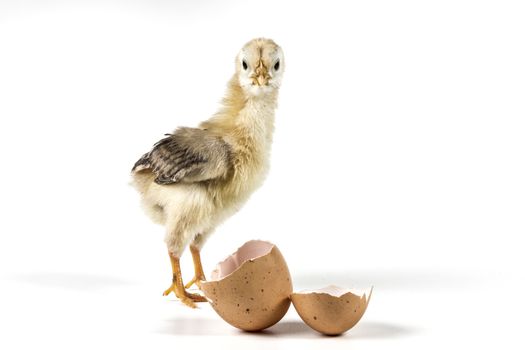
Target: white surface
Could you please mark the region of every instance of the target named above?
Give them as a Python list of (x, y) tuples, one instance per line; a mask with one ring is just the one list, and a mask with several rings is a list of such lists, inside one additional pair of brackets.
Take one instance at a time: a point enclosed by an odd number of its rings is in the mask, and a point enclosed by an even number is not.
[[(55, 348), (200, 348), (204, 343), (217, 348), (268, 349), (383, 348), (416, 349), (524, 347), (521, 332), (524, 308), (523, 246), (520, 242), (525, 230), (525, 86), (524, 7), (519, 1), (384, 1), (299, 3), (190, 1), (143, 1), (0, 1), (0, 210), (0, 349)], [(361, 288), (376, 286), (368, 310), (359, 324), (343, 337), (325, 338), (307, 329), (292, 309), (281, 323), (261, 334), (245, 334), (229, 327), (206, 304), (195, 311), (160, 295), (170, 282), (170, 266), (162, 240), (163, 232), (143, 215), (127, 177), (133, 162), (165, 133), (180, 125), (194, 125), (213, 113), (233, 70), (234, 55), (246, 40), (262, 35), (274, 38), (285, 50), (287, 67), (280, 99), (270, 177), (242, 211), (217, 230), (202, 253), (206, 273), (244, 242), (258, 238), (275, 242), (287, 259), (296, 290), (320, 288), (330, 284)], [(183, 258), (183, 274), (189, 279), (193, 270), (187, 254)]]

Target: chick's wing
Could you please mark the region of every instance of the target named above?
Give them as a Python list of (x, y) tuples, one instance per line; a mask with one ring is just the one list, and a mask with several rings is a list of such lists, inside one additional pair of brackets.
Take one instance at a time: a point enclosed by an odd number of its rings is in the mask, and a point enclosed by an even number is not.
[(231, 148), (220, 136), (215, 135), (204, 129), (190, 128), (185, 127), (179, 129), (156, 143), (151, 151), (142, 156), (134, 165), (132, 172), (138, 172), (149, 168), (156, 176), (155, 180), (156, 184), (170, 184), (180, 182), (196, 182), (226, 177), (231, 167)]

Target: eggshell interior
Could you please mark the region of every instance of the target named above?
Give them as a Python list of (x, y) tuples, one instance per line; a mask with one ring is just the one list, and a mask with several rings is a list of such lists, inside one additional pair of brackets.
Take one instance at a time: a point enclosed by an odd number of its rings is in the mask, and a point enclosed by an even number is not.
[(207, 298), (214, 309), (225, 321), (238, 328), (249, 331), (261, 330), (271, 326), (279, 321), (286, 313), (290, 305), (289, 295), (292, 291), (292, 284), (290, 274), (284, 258), (278, 248), (271, 243), (263, 241), (248, 241), (233, 254), (220, 263), (212, 273), (209, 281), (201, 283), (201, 288)]
[(211, 272), (210, 280), (214, 281), (219, 280), (229, 275), (241, 266), (245, 261), (252, 260), (270, 253), (274, 245), (269, 242), (263, 241), (255, 240), (246, 243), (242, 246), (234, 253), (218, 264), (216, 268)]
[(329, 335), (337, 335), (345, 332), (357, 324), (363, 315), (369, 303), (373, 288), (370, 289), (368, 296), (364, 293), (356, 294), (347, 289), (345, 289), (335, 286), (329, 286), (322, 289), (292, 293), (291, 298), (293, 304), (299, 315), (307, 325), (319, 332)]

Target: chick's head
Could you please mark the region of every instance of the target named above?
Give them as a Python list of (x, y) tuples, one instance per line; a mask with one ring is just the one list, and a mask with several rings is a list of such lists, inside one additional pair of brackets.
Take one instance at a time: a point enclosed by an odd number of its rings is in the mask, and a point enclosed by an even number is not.
[(245, 44), (237, 56), (236, 63), (236, 70), (240, 85), (248, 95), (256, 96), (269, 93), (275, 91), (280, 87), (282, 76), (284, 69), (284, 56), (281, 48), (272, 39), (258, 38), (252, 40)]

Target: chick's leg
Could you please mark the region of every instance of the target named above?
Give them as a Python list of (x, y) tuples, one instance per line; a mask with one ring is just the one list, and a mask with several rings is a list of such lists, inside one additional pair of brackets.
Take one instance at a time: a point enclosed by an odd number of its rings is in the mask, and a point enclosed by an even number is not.
[(206, 280), (205, 275), (203, 271), (200, 255), (200, 251), (196, 246), (192, 245), (190, 245), (190, 250), (191, 252), (194, 265), (194, 269), (195, 273), (194, 276), (190, 282), (185, 285), (186, 289), (191, 287), (194, 283), (195, 284), (199, 287), (200, 290), (200, 285), (201, 281), (205, 281)]
[(173, 277), (171, 286), (165, 291), (164, 291), (163, 295), (166, 296), (172, 292), (186, 305), (190, 307), (194, 308), (196, 307), (194, 302), (203, 302), (208, 301), (203, 296), (196, 294), (188, 293), (185, 289), (182, 280), (179, 257), (177, 257), (169, 253), (171, 263), (172, 267)]

